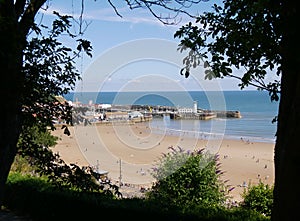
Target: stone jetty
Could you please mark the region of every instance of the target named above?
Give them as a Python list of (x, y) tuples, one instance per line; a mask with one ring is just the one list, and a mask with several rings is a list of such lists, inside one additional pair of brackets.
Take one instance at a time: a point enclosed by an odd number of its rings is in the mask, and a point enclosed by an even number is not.
[(146, 121), (150, 121), (154, 118), (161, 118), (165, 116), (169, 116), (173, 120), (179, 120), (183, 119), (190, 120), (209, 120), (215, 118), (241, 118), (241, 113), (238, 111), (225, 111), (211, 110), (199, 109), (195, 101), (191, 108), (187, 107), (164, 106), (158, 105), (125, 105), (105, 104), (73, 105), (74, 109), (73, 120), (77, 122), (94, 123), (102, 123), (100, 124), (109, 123), (124, 123), (122, 122), (131, 123), (142, 122)]
[(240, 111), (235, 111), (229, 110), (231, 111), (223, 111), (198, 109), (194, 104), (193, 108), (177, 108), (173, 106), (147, 105), (132, 105), (130, 109), (131, 109), (145, 113), (143, 112), (151, 113), (152, 117), (162, 117), (168, 115), (170, 116), (170, 119), (190, 119), (207, 120), (215, 118), (240, 118), (242, 117)]

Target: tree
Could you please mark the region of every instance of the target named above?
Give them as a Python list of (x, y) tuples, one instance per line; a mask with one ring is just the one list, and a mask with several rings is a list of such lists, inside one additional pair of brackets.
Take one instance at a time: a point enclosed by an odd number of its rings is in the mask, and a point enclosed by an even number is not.
[[(16, 154), (19, 140), (21, 134), (25, 135), (29, 128), (35, 126), (46, 131), (50, 128), (54, 130), (54, 125), (53, 120), (57, 117), (63, 118), (67, 124), (71, 123), (71, 110), (67, 103), (61, 103), (56, 99), (56, 95), (62, 95), (74, 87), (75, 81), (80, 78), (79, 72), (75, 70), (75, 58), (79, 56), (80, 51), (85, 50), (89, 56), (91, 47), (88, 41), (84, 40), (69, 32), (71, 25), (69, 16), (62, 16), (55, 12), (57, 17), (53, 22), (51, 27), (43, 26), (38, 27), (34, 21), (34, 17), (37, 12), (45, 1), (15, 1), (15, 3), (8, 1), (1, 1), (0, 6), (0, 33), (1, 51), (0, 56), (2, 71), (1, 91), (3, 95), (2, 106), (3, 113), (2, 117), (0, 135), (0, 205), (2, 205), (4, 186), (12, 163)], [(66, 35), (74, 39), (78, 42), (78, 47), (73, 50), (59, 42), (60, 35)], [(33, 135), (28, 137), (33, 139)], [(34, 144), (35, 140), (30, 140)]]
[[(53, 129), (53, 125), (52, 118), (58, 116), (63, 116), (67, 123), (71, 123), (70, 113), (70, 109), (67, 104), (60, 104), (55, 98), (56, 95), (63, 95), (73, 88), (75, 81), (80, 78), (80, 74), (75, 68), (74, 63), (74, 59), (78, 57), (81, 51), (85, 51), (89, 55), (91, 55), (91, 44), (86, 40), (82, 39), (82, 17), (79, 18), (79, 30), (77, 34), (72, 34), (70, 31), (71, 24), (69, 16), (63, 16), (55, 13), (58, 19), (53, 22), (53, 27), (44, 33), (41, 29), (45, 25), (37, 25), (35, 21), (37, 13), (41, 10), (47, 10), (47, 0), (18, 0), (14, 1), (4, 0), (0, 0), (0, 41), (1, 45), (0, 54), (0, 61), (2, 77), (0, 83), (2, 98), (1, 111), (0, 148), (0, 207), (3, 203), (4, 188), (10, 168), (14, 160), (17, 150), (17, 144), (22, 131), (35, 123), (37, 123), (44, 128), (49, 127)], [(165, 23), (176, 18), (179, 13), (185, 13), (185, 9), (189, 7), (193, 4), (201, 1), (188, 0), (182, 1), (175, 0), (173, 7), (170, 1), (126, 1), (125, 2), (130, 9), (141, 8), (147, 8), (157, 18)], [(61, 34), (67, 35), (79, 44), (74, 50), (61, 44), (58, 39)], [(174, 12), (174, 16), (168, 16), (164, 17), (154, 11), (153, 7), (160, 7)], [(107, 0), (115, 10), (117, 14), (121, 16), (114, 5), (111, 0)]]
[[(272, 100), (279, 101), (279, 109), (277, 119), (277, 126), (275, 150), (275, 170), (274, 207), (272, 213), (272, 220), (300, 220), (300, 215), (298, 211), (300, 207), (300, 189), (295, 186), (296, 175), (299, 171), (300, 167), (299, 161), (300, 157), (300, 151), (298, 147), (300, 130), (299, 126), (300, 120), (300, 92), (299, 47), (298, 36), (294, 28), (299, 18), (299, 6), (290, 1), (271, 1), (267, 0), (255, 1), (243, 0), (231, 1), (225, 0), (222, 5), (213, 5), (213, 11), (205, 13), (196, 19), (196, 24), (189, 23), (178, 30), (174, 36), (181, 39), (180, 50), (190, 50), (189, 54), (184, 60), (184, 66), (181, 73), (188, 77), (193, 67), (201, 64), (208, 68), (204, 77), (208, 79), (230, 77), (239, 79), (241, 89), (252, 84), (260, 89), (269, 91)], [(264, 82), (270, 70), (280, 79), (270, 82)], [(245, 70), (242, 76), (233, 74), (233, 68)]]

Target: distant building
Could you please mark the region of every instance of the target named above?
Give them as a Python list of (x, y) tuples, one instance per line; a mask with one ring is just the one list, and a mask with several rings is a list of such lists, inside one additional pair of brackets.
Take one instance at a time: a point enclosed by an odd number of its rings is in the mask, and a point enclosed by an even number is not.
[(178, 113), (181, 114), (189, 114), (193, 113), (196, 114), (198, 112), (197, 101), (194, 101), (193, 104), (193, 108), (189, 108), (185, 107), (181, 108), (177, 108)]
[(179, 114), (192, 113), (194, 112), (194, 109), (193, 108), (189, 108), (183, 107), (185, 108), (178, 108), (178, 112)]

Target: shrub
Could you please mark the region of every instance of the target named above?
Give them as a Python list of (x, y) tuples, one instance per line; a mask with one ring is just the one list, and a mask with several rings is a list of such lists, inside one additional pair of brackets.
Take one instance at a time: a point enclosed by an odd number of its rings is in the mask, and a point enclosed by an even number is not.
[(267, 216), (270, 216), (271, 214), (273, 203), (273, 194), (274, 186), (271, 186), (267, 184), (261, 182), (257, 185), (250, 185), (247, 190), (246, 188), (242, 194), (243, 200), (242, 204), (241, 202), (241, 207), (248, 209), (254, 210), (258, 212)]
[(220, 171), (217, 164), (218, 158), (217, 156), (206, 153), (205, 154), (203, 149), (199, 151), (190, 152), (182, 150), (181, 148), (175, 149), (171, 147), (171, 152), (161, 157), (156, 168), (154, 168), (152, 174), (156, 181), (156, 182), (151, 189), (146, 195), (147, 199), (156, 201), (161, 204), (163, 208), (177, 207), (182, 209), (182, 211), (191, 211), (201, 207), (219, 207), (226, 201), (225, 186), (219, 179)]
[(17, 153), (14, 160), (13, 164), (12, 164), (10, 172), (20, 173), (27, 174), (35, 174), (36, 167), (33, 166), (30, 162), (30, 157), (26, 156), (23, 156)]

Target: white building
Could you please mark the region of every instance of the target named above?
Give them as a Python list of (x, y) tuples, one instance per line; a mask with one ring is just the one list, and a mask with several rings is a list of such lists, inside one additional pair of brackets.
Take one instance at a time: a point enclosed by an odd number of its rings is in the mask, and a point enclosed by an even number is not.
[(188, 108), (184, 107), (182, 108), (178, 108), (178, 112), (179, 114), (192, 113), (196, 114), (197, 112), (198, 107), (197, 106), (197, 101), (194, 101), (193, 104), (193, 108)]
[(187, 113), (193, 113), (194, 111), (194, 109), (192, 108), (178, 108), (178, 113), (182, 114)]

